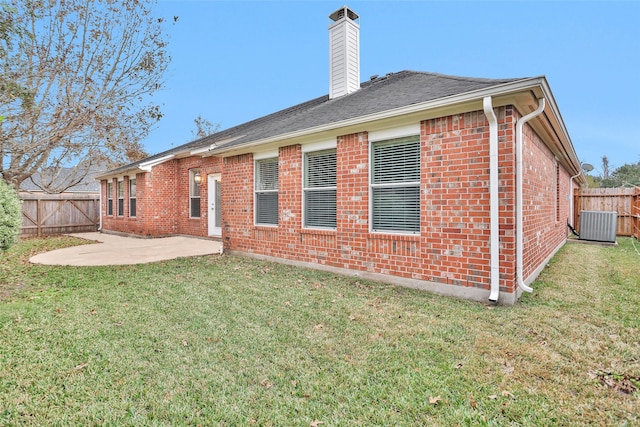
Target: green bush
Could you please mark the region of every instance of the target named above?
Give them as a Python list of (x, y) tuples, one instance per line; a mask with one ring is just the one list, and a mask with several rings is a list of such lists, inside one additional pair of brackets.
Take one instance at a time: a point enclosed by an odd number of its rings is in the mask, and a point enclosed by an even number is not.
[(17, 241), (21, 226), (22, 219), (21, 202), (15, 190), (8, 184), (4, 180), (0, 179), (0, 251), (8, 250), (11, 245)]

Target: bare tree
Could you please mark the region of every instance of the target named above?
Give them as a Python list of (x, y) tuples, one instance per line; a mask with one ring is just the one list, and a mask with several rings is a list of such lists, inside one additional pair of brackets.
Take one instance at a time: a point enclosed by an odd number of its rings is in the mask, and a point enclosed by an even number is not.
[[(11, 0), (6, 10), (13, 14), (12, 21), (20, 28), (24, 28), (30, 36), (0, 39), (0, 74), (15, 84), (14, 93), (0, 90), (0, 113), (6, 117), (0, 128), (0, 156), (2, 160), (0, 172), (4, 180), (16, 186), (36, 172), (55, 178), (61, 168), (73, 170), (73, 179), (66, 179), (62, 185), (54, 179), (42, 183), (43, 191), (59, 192), (80, 181), (92, 164), (108, 162), (113, 166), (145, 157), (141, 141), (162, 116), (159, 107), (151, 102), (151, 95), (162, 86), (162, 76), (169, 62), (161, 20), (152, 15), (152, 1), (136, 0)], [(15, 88), (20, 88), (21, 97), (15, 97)]]
[(607, 156), (605, 155), (606, 156), (602, 156), (602, 165), (603, 179), (609, 179), (610, 174), (609, 165), (609, 161)]
[(214, 124), (210, 121), (204, 118), (199, 114), (194, 120), (196, 127), (196, 132), (192, 131), (192, 135), (197, 138), (203, 138), (216, 132), (219, 130), (220, 126), (219, 124)]

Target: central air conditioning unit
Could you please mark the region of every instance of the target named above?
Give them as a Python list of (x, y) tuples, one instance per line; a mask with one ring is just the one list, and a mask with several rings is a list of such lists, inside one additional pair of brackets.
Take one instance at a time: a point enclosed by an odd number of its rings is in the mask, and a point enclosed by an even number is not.
[(613, 211), (588, 211), (582, 210), (580, 216), (580, 222), (579, 239), (584, 240), (606, 242), (616, 242), (617, 222), (617, 212)]

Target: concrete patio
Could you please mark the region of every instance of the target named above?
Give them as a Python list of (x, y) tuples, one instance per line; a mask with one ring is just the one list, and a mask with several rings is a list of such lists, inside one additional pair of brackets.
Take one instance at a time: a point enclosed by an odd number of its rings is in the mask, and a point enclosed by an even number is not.
[(96, 243), (55, 250), (30, 257), (30, 262), (38, 264), (51, 265), (91, 266), (142, 264), (184, 257), (220, 254), (222, 246), (221, 242), (212, 240), (192, 237), (179, 236), (160, 238), (139, 238), (100, 233), (100, 232), (68, 234), (70, 236), (88, 240)]

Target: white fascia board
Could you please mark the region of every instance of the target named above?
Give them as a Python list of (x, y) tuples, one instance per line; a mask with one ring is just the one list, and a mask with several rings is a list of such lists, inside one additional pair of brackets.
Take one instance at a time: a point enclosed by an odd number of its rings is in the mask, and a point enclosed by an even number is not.
[(190, 155), (194, 155), (192, 156), (198, 155), (205, 154), (209, 152), (213, 149), (215, 148), (215, 144), (211, 144), (213, 145), (202, 148), (190, 151)]
[(546, 79), (543, 79), (541, 86), (545, 97), (554, 117), (555, 122), (554, 125), (557, 123), (563, 139), (573, 159), (572, 160), (576, 162), (576, 174), (582, 170), (581, 165), (568, 131), (566, 128), (565, 124), (559, 109), (555, 101), (555, 99)]
[(145, 172), (149, 172), (153, 169), (152, 168), (158, 165), (174, 158), (175, 157), (174, 153), (166, 156), (146, 162), (142, 163), (137, 167)]
[(337, 143), (336, 139), (327, 140), (316, 142), (305, 144), (303, 144), (301, 148), (303, 153), (319, 151), (333, 149), (337, 148)]
[(247, 135), (240, 135), (232, 137), (215, 141), (208, 146), (197, 149), (190, 151), (189, 155), (201, 155), (202, 157), (211, 156), (212, 154), (211, 152), (220, 146), (241, 138)]
[(484, 96), (503, 96), (539, 87), (543, 84), (544, 77), (537, 77), (504, 84), (486, 89), (475, 91), (402, 107), (368, 115), (331, 123), (258, 140), (237, 146), (223, 147), (213, 150), (212, 154), (225, 154), (239, 151), (248, 152), (254, 147), (280, 141), (304, 137), (313, 134), (390, 118), (417, 113), (422, 111), (448, 107), (458, 104), (473, 101), (481, 103)]
[(416, 135), (420, 135), (420, 123), (415, 123), (399, 127), (395, 127), (373, 131), (369, 132), (369, 142), (372, 142), (386, 140)]
[(273, 150), (272, 148), (271, 150), (263, 151), (254, 153), (253, 158), (255, 160), (259, 160), (273, 158), (277, 158), (279, 154), (278, 149)]

